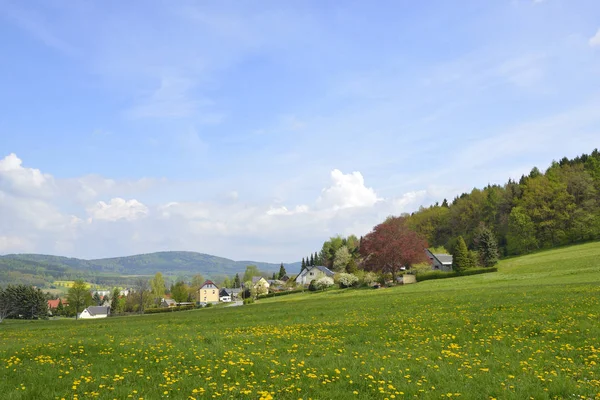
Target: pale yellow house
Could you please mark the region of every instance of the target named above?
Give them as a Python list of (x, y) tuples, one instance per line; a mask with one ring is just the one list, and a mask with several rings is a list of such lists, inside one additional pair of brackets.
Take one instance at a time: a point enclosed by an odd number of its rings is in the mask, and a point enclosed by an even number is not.
[(258, 277), (256, 276), (252, 278), (252, 284), (257, 294), (267, 294), (269, 291), (270, 284), (269, 283), (264, 277)]
[(197, 301), (204, 304), (211, 303), (219, 303), (219, 289), (215, 283), (210, 280), (206, 280), (203, 284), (198, 290), (197, 295)]

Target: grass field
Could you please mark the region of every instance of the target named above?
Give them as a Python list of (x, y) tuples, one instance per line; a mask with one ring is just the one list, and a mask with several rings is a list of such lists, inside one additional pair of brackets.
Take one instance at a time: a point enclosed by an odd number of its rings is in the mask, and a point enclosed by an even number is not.
[(345, 290), (300, 294), (262, 300), (255, 305), (92, 321), (13, 321), (0, 325), (0, 391), (2, 399), (72, 399), (77, 398), (128, 399), (271, 398), (282, 399), (388, 399), (412, 398), (585, 399), (600, 397), (600, 243), (591, 243), (503, 261), (497, 273), (423, 282), (414, 285), (384, 289)]

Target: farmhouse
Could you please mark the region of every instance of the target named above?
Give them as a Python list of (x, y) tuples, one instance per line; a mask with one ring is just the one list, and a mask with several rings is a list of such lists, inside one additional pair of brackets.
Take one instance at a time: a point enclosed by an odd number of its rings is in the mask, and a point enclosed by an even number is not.
[(57, 308), (60, 302), (63, 306), (67, 306), (68, 304), (68, 302), (59, 298), (60, 299), (50, 300), (47, 301), (48, 307), (49, 310), (53, 310)]
[(168, 308), (177, 306), (177, 304), (175, 301), (175, 300), (168, 298), (163, 298), (161, 301), (161, 307)]
[(222, 302), (230, 302), (238, 299), (240, 292), (241, 294), (241, 289), (239, 288), (222, 288), (219, 293), (219, 300)]
[(215, 283), (210, 280), (206, 280), (203, 284), (198, 290), (197, 295), (197, 302), (205, 304), (208, 303), (219, 303), (219, 289)]
[(263, 277), (259, 276), (256, 276), (252, 277), (252, 287), (255, 289), (257, 293), (261, 294), (265, 294), (269, 292), (270, 285), (268, 281)]
[(90, 306), (81, 312), (79, 316), (80, 319), (93, 319), (106, 318), (110, 313), (110, 307), (98, 306)]
[(304, 285), (308, 285), (313, 280), (317, 280), (323, 277), (329, 277), (333, 278), (334, 274), (331, 270), (324, 266), (310, 266), (299, 273), (295, 280), (297, 284)]
[(429, 249), (425, 249), (427, 255), (432, 265), (432, 269), (435, 270), (448, 271), (452, 271), (452, 267), (453, 259), (452, 255), (446, 254), (433, 254)]

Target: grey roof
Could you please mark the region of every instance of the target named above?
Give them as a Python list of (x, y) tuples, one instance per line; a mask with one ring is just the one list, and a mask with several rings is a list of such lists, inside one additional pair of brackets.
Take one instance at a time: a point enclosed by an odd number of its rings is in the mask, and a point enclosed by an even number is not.
[(261, 279), (263, 279), (263, 277), (261, 276), (256, 276), (252, 277), (252, 283), (255, 284)]
[(110, 307), (98, 306), (91, 306), (87, 308), (88, 313), (91, 315), (108, 315), (109, 313)]
[(310, 267), (306, 269), (309, 270), (313, 268), (315, 268), (326, 274), (328, 276), (333, 276), (334, 274), (334, 272), (333, 272), (326, 267), (324, 266), (313, 266), (315, 267)]
[(452, 264), (453, 262), (453, 256), (448, 254), (434, 254), (434, 255), (440, 262), (441, 263), (445, 265)]
[(222, 293), (224, 291), (229, 295), (239, 294), (242, 290), (241, 288), (222, 288), (220, 293)]

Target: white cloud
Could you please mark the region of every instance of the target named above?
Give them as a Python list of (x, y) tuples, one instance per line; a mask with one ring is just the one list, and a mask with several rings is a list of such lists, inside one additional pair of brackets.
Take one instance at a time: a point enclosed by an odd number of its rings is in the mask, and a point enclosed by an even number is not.
[(596, 47), (600, 46), (600, 28), (599, 28), (595, 35), (589, 39), (589, 45), (592, 47)]
[(361, 173), (357, 171), (347, 174), (343, 174), (339, 169), (334, 169), (331, 173), (332, 186), (323, 190), (317, 202), (319, 206), (336, 210), (355, 207), (369, 207), (374, 205), (379, 199), (372, 188), (367, 188), (364, 184), (364, 179)]
[(0, 160), (0, 190), (8, 190), (16, 194), (24, 194), (33, 195), (37, 197), (48, 195), (53, 188), (54, 183), (52, 176), (43, 173), (38, 169), (22, 167), (22, 160), (12, 153)]
[(89, 208), (88, 212), (90, 216), (90, 222), (94, 220), (116, 221), (123, 219), (131, 221), (148, 216), (147, 215), (149, 210), (144, 204), (134, 199), (127, 201), (121, 198), (112, 198), (108, 204), (100, 200), (95, 206)]

